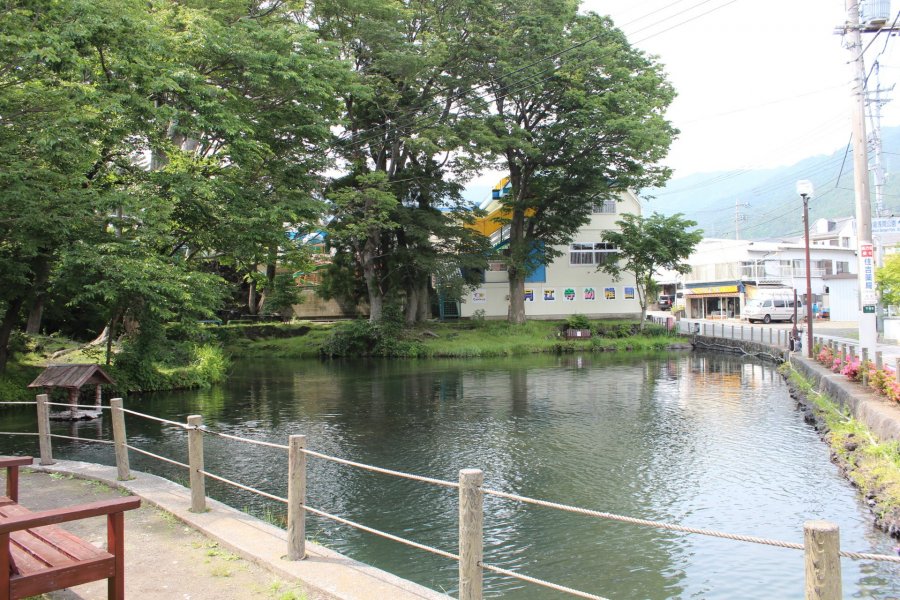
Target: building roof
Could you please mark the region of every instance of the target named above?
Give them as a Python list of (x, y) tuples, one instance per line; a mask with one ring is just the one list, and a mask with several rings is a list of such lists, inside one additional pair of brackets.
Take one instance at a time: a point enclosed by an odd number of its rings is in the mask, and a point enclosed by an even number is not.
[(115, 383), (103, 370), (98, 364), (61, 364), (59, 365), (49, 365), (33, 382), (28, 385), (29, 388), (54, 387), (77, 389), (88, 384), (111, 384)]

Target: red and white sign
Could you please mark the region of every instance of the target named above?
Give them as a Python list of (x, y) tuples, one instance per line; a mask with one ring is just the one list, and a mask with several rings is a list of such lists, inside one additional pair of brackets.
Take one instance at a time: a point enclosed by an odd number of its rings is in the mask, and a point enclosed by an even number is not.
[(860, 252), (860, 256), (864, 258), (870, 258), (874, 257), (874, 246), (871, 244), (864, 243), (859, 245)]

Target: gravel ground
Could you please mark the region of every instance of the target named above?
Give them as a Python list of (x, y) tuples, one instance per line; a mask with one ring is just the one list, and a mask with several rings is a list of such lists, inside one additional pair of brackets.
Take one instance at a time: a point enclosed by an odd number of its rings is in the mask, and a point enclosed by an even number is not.
[[(127, 597), (144, 600), (239, 600), (260, 599), (283, 600), (323, 600), (319, 595), (305, 592), (299, 584), (281, 580), (264, 568), (239, 558), (220, 547), (213, 541), (166, 513), (144, 503), (140, 509), (125, 512), (125, 554), (126, 560), (125, 584)], [(20, 476), (20, 503), (32, 510), (55, 508), (120, 496), (120, 492), (99, 483), (60, 476), (25, 471)], [(105, 600), (108, 596), (106, 579), (65, 590), (46, 594), (42, 597), (54, 600)], [(64, 528), (101, 548), (106, 542), (106, 523), (105, 516), (66, 524)]]

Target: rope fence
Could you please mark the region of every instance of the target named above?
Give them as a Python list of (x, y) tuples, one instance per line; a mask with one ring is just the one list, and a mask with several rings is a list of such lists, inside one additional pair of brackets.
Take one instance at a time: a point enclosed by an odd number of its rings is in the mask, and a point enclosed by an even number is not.
[[(288, 446), (216, 431), (202, 424), (201, 415), (188, 416), (185, 424), (123, 408), (120, 399), (112, 399), (113, 441), (49, 433), (49, 423), (40, 424), (40, 418), (47, 419), (46, 401), (37, 401), (39, 420), (38, 433), (7, 432), (3, 435), (38, 435), (42, 440), (42, 464), (45, 464), (44, 445), (54, 438), (114, 445), (120, 480), (129, 478), (127, 449), (190, 471), (191, 511), (198, 512), (206, 511), (205, 477), (287, 506), (288, 556), (291, 560), (305, 557), (305, 516), (307, 512), (356, 529), (458, 562), (460, 571), (460, 600), (481, 600), (482, 573), (488, 571), (581, 598), (607, 600), (600, 596), (506, 569), (484, 562), (482, 534), (484, 495), (569, 513), (645, 527), (802, 551), (806, 552), (809, 569), (811, 548), (828, 547), (830, 543), (811, 543), (809, 536), (822, 531), (807, 529), (818, 522), (809, 521), (805, 526), (806, 543), (798, 543), (637, 518), (538, 499), (484, 487), (482, 471), (469, 469), (460, 471), (460, 482), (438, 479), (384, 468), (323, 454), (306, 448), (306, 436), (293, 435)], [(460, 497), (460, 553), (455, 554), (376, 529), (306, 505), (306, 457), (311, 457), (390, 476), (458, 490)], [(203, 465), (203, 435), (212, 436), (288, 452), (288, 491), (287, 498), (246, 485), (207, 471)], [(189, 463), (185, 464), (128, 444), (125, 436), (124, 413), (188, 430)], [(844, 551), (837, 547), (837, 526), (826, 524), (834, 529), (833, 547), (834, 563), (818, 559), (815, 577), (819, 580), (840, 580), (839, 556), (855, 560), (876, 561), (900, 564), (900, 556)], [(826, 564), (837, 564), (837, 573), (821, 571)]]
[(266, 498), (286, 504), (289, 503), (287, 499), (250, 487), (214, 474), (204, 470), (198, 472), (210, 478), (240, 489), (259, 495)]
[(35, 405), (38, 403), (31, 401), (2, 401), (4, 402), (0, 402), (0, 405)]
[(170, 459), (130, 445), (125, 444), (125, 447), (130, 450), (134, 451), (140, 454), (163, 461), (164, 462), (178, 466), (187, 469), (191, 469), (190, 465)]
[(330, 456), (309, 450), (303, 450), (304, 454), (333, 462), (374, 472), (395, 476), (401, 478), (417, 481), (450, 488), (459, 488), (459, 483), (416, 475), (387, 469)]
[(56, 402), (47, 402), (46, 405), (49, 406), (55, 406), (64, 407), (72, 409), (104, 410), (109, 410), (111, 406), (105, 405), (99, 405), (95, 404), (89, 405), (75, 404)]
[(311, 513), (324, 518), (353, 527), (360, 530), (412, 547), (422, 550), (453, 560), (460, 561), (459, 555), (451, 553), (429, 546), (369, 527), (359, 523), (306, 506), (305, 510)]

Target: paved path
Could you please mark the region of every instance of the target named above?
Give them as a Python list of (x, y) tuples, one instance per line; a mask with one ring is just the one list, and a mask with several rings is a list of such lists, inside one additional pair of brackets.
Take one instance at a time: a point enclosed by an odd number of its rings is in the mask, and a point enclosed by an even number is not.
[[(126, 597), (144, 600), (200, 599), (221, 600), (263, 599), (292, 600), (368, 600), (378, 598), (397, 600), (447, 600), (447, 596), (350, 559), (328, 549), (308, 543), (308, 558), (302, 561), (288, 561), (283, 558), (287, 548), (285, 531), (209, 498), (206, 513), (190, 513), (190, 490), (159, 477), (132, 471), (133, 480), (116, 482), (116, 468), (74, 461), (58, 461), (53, 466), (32, 466), (38, 473), (24, 475), (20, 502), (31, 509), (49, 508), (120, 495), (118, 488), (141, 497), (144, 501), (141, 510), (126, 512)], [(51, 598), (88, 600), (106, 598), (106, 581), (74, 588)], [(75, 531), (93, 541), (105, 541), (105, 521), (100, 519), (93, 530)], [(92, 484), (73, 480), (70, 476), (87, 479)]]

